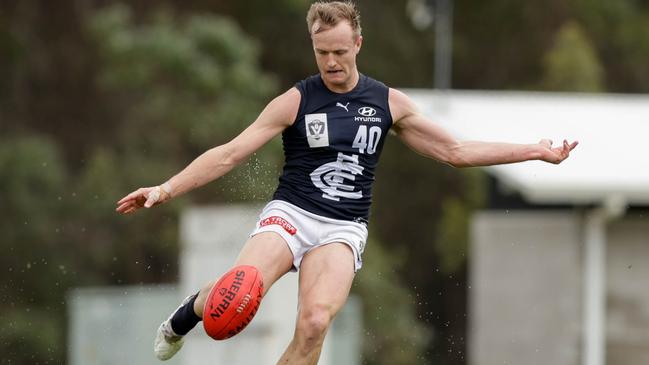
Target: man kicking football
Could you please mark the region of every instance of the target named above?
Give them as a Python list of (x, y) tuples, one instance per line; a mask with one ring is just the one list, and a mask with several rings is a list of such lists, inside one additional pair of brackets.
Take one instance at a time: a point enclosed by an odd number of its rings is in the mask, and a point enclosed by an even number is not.
[[(126, 214), (163, 203), (223, 176), (274, 137), (282, 134), (286, 164), (273, 197), (261, 212), (259, 221), (233, 266), (251, 265), (261, 273), (266, 291), (288, 271), (299, 271), (298, 313), (294, 335), (277, 364), (316, 364), (330, 323), (347, 299), (356, 271), (360, 269), (365, 246), (374, 172), (388, 134), (391, 130), (407, 145), (420, 154), (455, 167), (483, 166), (537, 160), (557, 164), (566, 159), (578, 143), (565, 141), (556, 148), (546, 139), (534, 144), (518, 144), (459, 141), (421, 114), (407, 95), (360, 73), (356, 65), (356, 58), (361, 49), (362, 41), (359, 12), (351, 2), (315, 2), (308, 11), (307, 22), (319, 73), (303, 80), (270, 102), (254, 122), (231, 141), (206, 151), (179, 173), (160, 185), (138, 189), (119, 201), (117, 211)], [(155, 342), (155, 353), (160, 360), (170, 359), (182, 346), (184, 336), (201, 320), (207, 296), (216, 279), (186, 299), (159, 328)]]

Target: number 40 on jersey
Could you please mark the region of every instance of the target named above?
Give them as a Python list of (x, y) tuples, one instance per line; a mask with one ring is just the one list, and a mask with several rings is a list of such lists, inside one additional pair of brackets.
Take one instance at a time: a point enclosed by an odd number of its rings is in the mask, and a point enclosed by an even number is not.
[(352, 144), (352, 148), (358, 149), (361, 154), (367, 153), (368, 154), (374, 154), (380, 140), (382, 132), (381, 128), (377, 126), (373, 126), (369, 127), (365, 125), (360, 125), (356, 135)]

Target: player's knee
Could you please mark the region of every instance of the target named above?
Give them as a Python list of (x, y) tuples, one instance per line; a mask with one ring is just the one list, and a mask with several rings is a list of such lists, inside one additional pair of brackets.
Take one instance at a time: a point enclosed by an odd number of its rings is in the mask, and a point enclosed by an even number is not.
[(333, 316), (328, 306), (322, 305), (314, 305), (300, 310), (300, 315), (298, 319), (298, 331), (303, 340), (307, 342), (319, 342), (321, 338), (323, 338), (331, 323)]

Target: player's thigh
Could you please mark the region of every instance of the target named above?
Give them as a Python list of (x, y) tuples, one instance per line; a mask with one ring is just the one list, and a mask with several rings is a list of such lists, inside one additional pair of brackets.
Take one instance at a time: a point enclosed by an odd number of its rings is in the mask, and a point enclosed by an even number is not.
[(267, 290), (282, 276), (292, 269), (293, 265), (293, 255), (288, 246), (287, 242), (278, 234), (274, 232), (262, 232), (253, 236), (246, 242), (239, 255), (234, 266), (245, 265), (255, 266), (261, 272), (264, 283), (265, 290)]
[(300, 266), (299, 287), (299, 308), (300, 312), (298, 318), (306, 319), (313, 314), (322, 316), (325, 311), (332, 319), (347, 300), (355, 274), (354, 269), (355, 260), (353, 252), (349, 246), (343, 243), (331, 243), (313, 249), (306, 254)]
[[(273, 284), (282, 276), (292, 269), (293, 261), (293, 256), (285, 241), (279, 234), (272, 232), (263, 232), (253, 236), (246, 242), (233, 266), (248, 265), (253, 266), (261, 273), (264, 286), (264, 296)], [(197, 313), (202, 313), (202, 309), (211, 289), (219, 278), (211, 281), (202, 287), (195, 302), (194, 308)]]

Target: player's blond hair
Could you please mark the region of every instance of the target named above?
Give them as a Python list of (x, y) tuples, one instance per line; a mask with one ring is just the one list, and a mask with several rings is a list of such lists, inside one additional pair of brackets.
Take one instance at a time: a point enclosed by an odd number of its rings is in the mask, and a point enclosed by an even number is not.
[(331, 28), (335, 26), (341, 21), (347, 21), (351, 27), (355, 38), (359, 37), (361, 33), (360, 14), (353, 3), (350, 1), (317, 1), (311, 5), (306, 18), (309, 33), (312, 35)]

